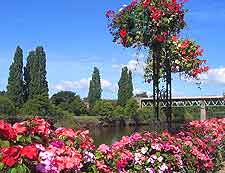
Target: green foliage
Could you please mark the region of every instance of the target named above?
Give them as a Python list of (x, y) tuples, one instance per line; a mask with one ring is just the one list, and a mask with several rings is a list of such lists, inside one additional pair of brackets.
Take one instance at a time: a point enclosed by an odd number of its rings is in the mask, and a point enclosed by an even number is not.
[(62, 110), (67, 111), (74, 114), (75, 115), (80, 116), (81, 114), (85, 114), (87, 113), (86, 108), (81, 99), (80, 96), (76, 95), (77, 94), (71, 91), (61, 91), (55, 94), (51, 97), (51, 102), (56, 106), (60, 107)]
[(51, 97), (51, 101), (54, 105), (59, 106), (64, 103), (68, 104), (72, 102), (76, 94), (77, 93), (75, 93), (71, 91), (61, 91), (55, 94)]
[(146, 107), (138, 109), (138, 116), (139, 114), (140, 118), (143, 118), (145, 120), (152, 120), (156, 117), (154, 117), (154, 112), (152, 107)]
[(18, 46), (16, 49), (16, 51), (14, 57), (13, 62), (10, 67), (9, 72), (8, 82), (7, 89), (7, 94), (10, 99), (15, 103), (15, 106), (20, 107), (24, 103), (23, 94), (23, 53), (22, 49)]
[(75, 120), (74, 115), (58, 107), (56, 107), (56, 114), (58, 118), (57, 119), (55, 123), (55, 126), (58, 127), (74, 128), (76, 128), (78, 125)]
[(25, 84), (24, 91), (25, 99), (31, 99), (35, 97), (37, 95), (43, 95), (48, 96), (48, 83), (46, 79), (47, 72), (46, 69), (46, 55), (44, 51), (43, 47), (38, 47), (37, 46), (36, 51), (30, 51), (27, 60), (26, 68), (25, 66), (24, 71), (24, 76)]
[(127, 90), (128, 88), (127, 93), (128, 98), (132, 98), (133, 96), (133, 88), (132, 77), (132, 73), (133, 72), (129, 71), (128, 78), (128, 83)]
[(126, 67), (124, 67), (122, 68), (121, 77), (118, 83), (119, 88), (118, 93), (118, 104), (122, 106), (125, 106), (127, 102), (133, 95), (133, 89), (132, 78), (132, 74), (130, 70), (128, 73), (128, 68)]
[(174, 120), (177, 121), (184, 121), (185, 119), (185, 115), (187, 115), (186, 109), (183, 107), (175, 107), (177, 108), (173, 108), (173, 112)]
[(136, 100), (134, 99), (130, 99), (126, 102), (128, 103), (125, 105), (125, 113), (127, 117), (130, 117), (134, 119), (137, 118), (138, 114), (138, 111), (137, 113), (139, 106)]
[(113, 106), (112, 102), (102, 100), (98, 100), (100, 101), (97, 101), (95, 105), (93, 107), (92, 111), (94, 115), (102, 116), (107, 117), (113, 116), (112, 115), (112, 113), (114, 109), (114, 104)]
[(91, 106), (92, 107), (96, 102), (97, 101), (101, 99), (101, 92), (102, 94), (101, 83), (99, 69), (96, 67), (94, 67), (94, 70), (92, 75), (92, 79), (91, 79), (89, 87), (88, 100)]
[(14, 103), (7, 97), (5, 96), (0, 96), (0, 114), (11, 115), (15, 115), (16, 111)]
[(36, 56), (38, 63), (39, 67), (38, 65), (37, 77), (39, 78), (38, 82), (39, 80), (38, 94), (40, 95), (44, 95), (48, 96), (48, 83), (46, 77), (47, 73), (46, 68), (46, 56), (43, 46), (42, 48), (41, 46), (36, 48)]
[(116, 106), (116, 109), (115, 107), (112, 114), (114, 118), (118, 118), (121, 119), (125, 117), (126, 116), (124, 108), (120, 106)]
[(52, 104), (50, 102), (47, 96), (36, 96), (33, 98), (26, 102), (20, 110), (21, 113), (26, 115), (33, 116), (40, 116), (45, 118), (48, 117), (57, 117), (56, 107)]

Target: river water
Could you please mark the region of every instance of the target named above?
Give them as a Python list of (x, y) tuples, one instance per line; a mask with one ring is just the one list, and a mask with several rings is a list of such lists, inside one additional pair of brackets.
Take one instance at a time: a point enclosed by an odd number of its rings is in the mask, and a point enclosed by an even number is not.
[[(90, 134), (91, 136), (94, 140), (95, 145), (97, 146), (101, 144), (107, 144), (109, 145), (120, 139), (121, 139), (122, 136), (127, 136), (132, 134), (136, 132), (143, 132), (147, 131), (154, 132), (161, 132), (161, 131), (166, 129), (166, 124), (162, 124), (158, 126), (157, 126), (153, 124), (152, 125), (146, 126), (140, 126), (134, 127), (136, 126), (117, 127), (108, 127), (96, 128), (90, 129)], [(174, 130), (178, 130), (182, 125), (183, 124), (172, 124), (172, 126)]]

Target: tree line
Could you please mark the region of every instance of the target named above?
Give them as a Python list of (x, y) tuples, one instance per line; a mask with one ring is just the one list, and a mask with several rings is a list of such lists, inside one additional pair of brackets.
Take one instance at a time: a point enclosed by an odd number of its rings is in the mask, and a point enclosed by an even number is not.
[[(23, 50), (18, 46), (15, 52), (12, 63), (9, 69), (9, 75), (8, 79), (7, 90), (0, 92), (0, 111), (1, 115), (21, 115), (33, 116), (38, 115), (47, 118), (57, 119), (58, 121), (65, 120), (72, 121), (72, 116), (98, 116), (105, 120), (120, 120), (124, 121), (130, 119), (137, 121), (140, 119), (146, 119), (144, 120), (154, 119), (154, 114), (152, 108), (139, 108), (137, 101), (134, 99), (133, 90), (132, 73), (126, 66), (122, 68), (121, 75), (118, 84), (117, 100), (106, 100), (102, 99), (101, 75), (99, 70), (96, 66), (94, 68), (90, 82), (87, 98), (82, 99), (79, 95), (71, 91), (63, 91), (53, 94), (51, 98), (49, 98), (49, 91), (47, 77), (46, 62), (47, 60), (45, 51), (43, 47), (39, 46), (34, 50), (30, 51), (26, 59), (26, 65), (23, 64)], [(192, 119), (198, 116), (199, 112), (198, 108), (193, 108), (189, 110), (185, 108), (180, 108), (178, 109), (174, 109), (173, 114), (176, 119), (184, 119), (187, 117)], [(135, 96), (147, 97), (146, 92)], [(161, 119), (165, 119), (163, 111), (161, 113)]]
[[(43, 47), (41, 46), (36, 47), (36, 49), (29, 52), (26, 60), (26, 64), (24, 64), (24, 57), (22, 48), (19, 46), (17, 46), (13, 59), (12, 63), (10, 66), (7, 86), (5, 91), (0, 92), (0, 112), (4, 114), (16, 114), (39, 115), (48, 116), (46, 115), (56, 116), (53, 114), (58, 114), (57, 110), (62, 114), (66, 112), (73, 113), (73, 115), (99, 115), (100, 110), (101, 105), (106, 105), (110, 102), (110, 106), (119, 106), (124, 107), (133, 96), (133, 92), (132, 73), (127, 67), (123, 67), (122, 70), (120, 79), (118, 83), (118, 97), (117, 101), (111, 101), (102, 99), (101, 75), (99, 69), (95, 66), (91, 78), (89, 85), (88, 97), (82, 100), (79, 95), (74, 92), (70, 91), (61, 91), (54, 94), (50, 99), (48, 92), (49, 92), (48, 83), (46, 76), (47, 75), (46, 64), (47, 60), (45, 51)], [(109, 112), (105, 111), (105, 114), (100, 113), (102, 115), (109, 114)]]

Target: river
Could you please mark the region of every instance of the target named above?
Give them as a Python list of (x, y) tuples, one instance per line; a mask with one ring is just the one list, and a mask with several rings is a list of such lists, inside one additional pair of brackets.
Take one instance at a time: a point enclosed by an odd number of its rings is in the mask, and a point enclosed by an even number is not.
[[(157, 126), (153, 124), (154, 125), (144, 126), (140, 126), (134, 127), (136, 126), (118, 127), (108, 127), (96, 128), (90, 129), (90, 134), (93, 139), (94, 139), (94, 143), (97, 147), (98, 146), (101, 144), (107, 144), (109, 145), (120, 139), (121, 139), (122, 136), (125, 136), (130, 135), (136, 132), (143, 132), (147, 131), (154, 132), (159, 132), (166, 129), (166, 124), (161, 125), (157, 127)], [(177, 130), (178, 129), (183, 125), (181, 124), (172, 124), (173, 129)]]

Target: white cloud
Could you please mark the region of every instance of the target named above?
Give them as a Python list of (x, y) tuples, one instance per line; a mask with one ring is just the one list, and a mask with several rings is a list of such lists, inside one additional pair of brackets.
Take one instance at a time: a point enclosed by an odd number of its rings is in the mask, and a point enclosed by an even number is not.
[[(78, 81), (63, 81), (57, 84), (53, 84), (52, 87), (53, 89), (60, 90), (66, 90), (83, 89), (88, 90), (89, 86), (90, 79), (86, 79), (84, 78)], [(101, 83), (102, 89), (107, 91), (110, 92), (116, 92), (117, 88), (117, 86), (116, 86), (109, 81), (104, 79), (101, 79)]]
[(216, 85), (221, 84), (225, 85), (225, 67), (220, 67), (222, 68), (217, 68), (211, 69), (207, 72), (209, 73), (202, 74), (200, 77), (202, 82), (206, 84), (212, 84)]

